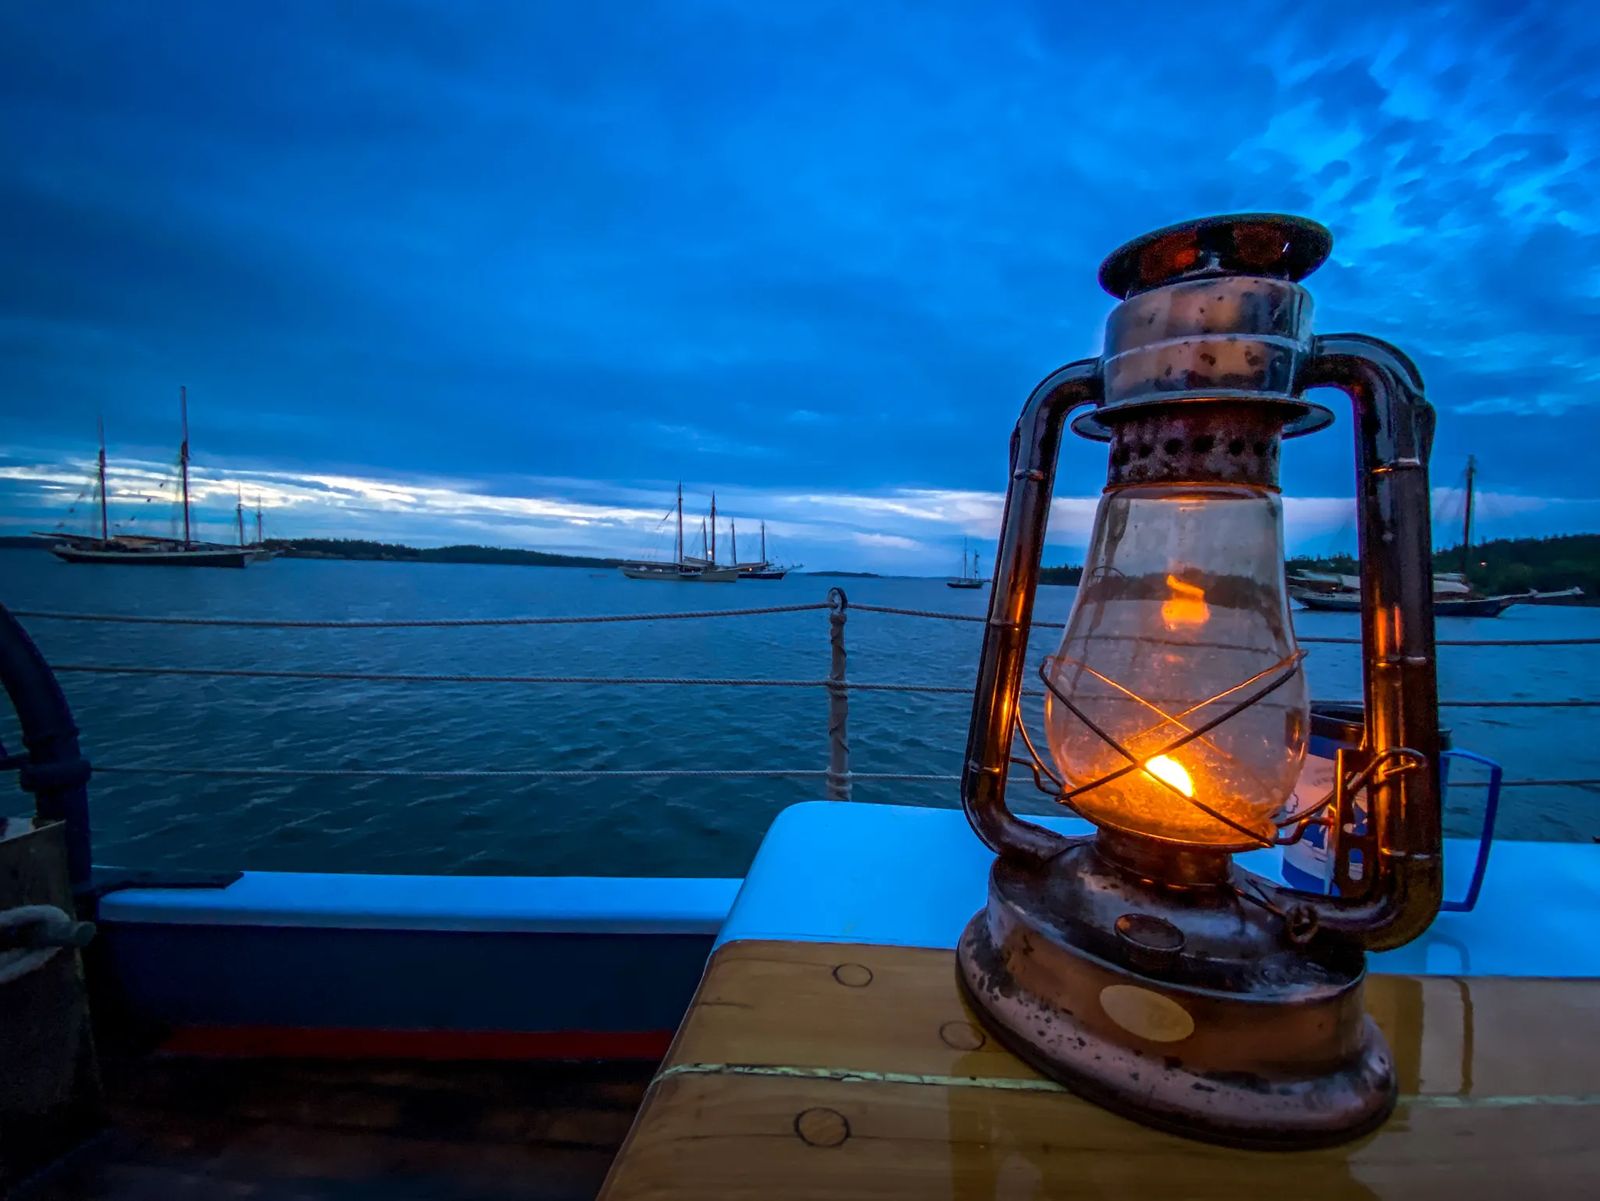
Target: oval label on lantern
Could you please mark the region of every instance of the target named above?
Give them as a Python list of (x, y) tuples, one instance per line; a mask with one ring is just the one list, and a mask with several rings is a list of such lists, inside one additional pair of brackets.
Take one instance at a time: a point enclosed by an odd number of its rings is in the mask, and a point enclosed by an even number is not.
[(1108, 1017), (1120, 1027), (1137, 1036), (1156, 1042), (1177, 1042), (1190, 1036), (1195, 1028), (1194, 1020), (1185, 1008), (1170, 998), (1154, 991), (1136, 986), (1119, 984), (1106, 987), (1100, 993), (1101, 1007)]

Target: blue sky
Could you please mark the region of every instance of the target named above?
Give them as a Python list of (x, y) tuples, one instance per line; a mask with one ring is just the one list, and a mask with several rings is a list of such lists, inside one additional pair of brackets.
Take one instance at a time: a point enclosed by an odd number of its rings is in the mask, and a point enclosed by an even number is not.
[[(1453, 484), (1469, 451), (1481, 459), (1487, 535), (1600, 529), (1600, 480), (1589, 449), (1600, 439), (1600, 35), (1585, 5), (1142, 5), (870, 3), (164, 3), (6, 6), (0, 19), (0, 532), (54, 526), (81, 489), (102, 412), (115, 470), (112, 515), (165, 529), (161, 475), (175, 450), (177, 385), (189, 386), (200, 502), (217, 529), (237, 487), (263, 498), (271, 533), (482, 542), (629, 555), (664, 545), (659, 520), (680, 477), (698, 506), (710, 489), (746, 529), (766, 518), (780, 554), (812, 565), (933, 573), (951, 570), (963, 535), (988, 546), (997, 525), (1009, 429), (1031, 384), (1059, 363), (1096, 352), (1109, 303), (1093, 276), (1105, 252), (1143, 230), (1205, 212), (1269, 209), (1312, 215), (1335, 231), (1334, 259), (1312, 278), (1321, 330), (1355, 329), (1393, 339), (1415, 354), (1440, 412), (1435, 482)], [(1286, 451), (1289, 536), (1300, 550), (1349, 546), (1349, 427), (1345, 422)], [(1063, 457), (1051, 557), (1081, 548), (1104, 471), (1103, 449), (1075, 442)]]

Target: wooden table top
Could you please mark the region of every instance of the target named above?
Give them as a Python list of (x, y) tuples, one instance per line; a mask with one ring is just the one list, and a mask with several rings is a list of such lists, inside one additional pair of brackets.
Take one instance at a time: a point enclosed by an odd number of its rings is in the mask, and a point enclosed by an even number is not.
[(1378, 1132), (1342, 1147), (1302, 1152), (1252, 1152), (1221, 1148), (1152, 1131), (1080, 1100), (1040, 1076), (985, 1035), (957, 987), (953, 952), (840, 944), (749, 941), (719, 949), (600, 1196), (607, 1201), (677, 1198), (978, 1199), (1022, 1197), (1212, 1199), (1279, 1196), (1297, 1201), (1579, 1197), (1600, 1195), (1600, 980), (1371, 976), (1367, 1003), (1395, 1052), (1402, 1096), (1396, 1113)]

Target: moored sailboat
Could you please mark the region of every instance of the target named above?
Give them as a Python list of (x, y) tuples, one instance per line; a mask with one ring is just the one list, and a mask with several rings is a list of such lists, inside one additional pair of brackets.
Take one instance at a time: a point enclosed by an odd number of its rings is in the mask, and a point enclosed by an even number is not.
[(970, 553), (970, 567), (967, 541), (964, 537), (961, 561), (961, 569), (959, 575), (946, 580), (947, 588), (972, 590), (980, 589), (987, 583), (978, 575), (978, 553), (974, 551)]
[(740, 580), (782, 580), (789, 571), (797, 569), (799, 565), (789, 566), (779, 566), (772, 563), (768, 557), (767, 550), (765, 521), (760, 522), (760, 556), (758, 560), (746, 563), (739, 563), (737, 552), (736, 527), (730, 523), (734, 564)]
[(77, 564), (92, 563), (121, 565), (242, 568), (250, 563), (253, 556), (243, 545), (241, 507), (239, 548), (200, 543), (193, 540), (188, 475), (189, 457), (186, 388), (180, 387), (180, 409), (182, 429), (179, 460), (183, 519), (183, 537), (181, 541), (143, 536), (112, 534), (109, 527), (105, 445), (103, 421), (99, 431), (100, 443), (97, 460), (97, 488), (100, 518), (100, 537), (42, 533), (38, 536), (58, 538), (51, 552), (65, 562)]
[[(1531, 589), (1526, 592), (1486, 595), (1473, 588), (1467, 576), (1472, 544), (1476, 471), (1476, 457), (1468, 456), (1465, 476), (1465, 495), (1459, 572), (1435, 572), (1432, 579), (1433, 589), (1432, 607), (1435, 617), (1498, 617), (1515, 604), (1582, 596), (1582, 590), (1576, 587), (1546, 593)], [(1287, 577), (1289, 595), (1308, 610), (1359, 613), (1361, 606), (1360, 578), (1356, 576), (1333, 573), (1297, 571)]]
[[(703, 544), (703, 556), (698, 558), (686, 556), (684, 552), (683, 511), (683, 490), (680, 482), (677, 489), (675, 556), (672, 562), (642, 561), (620, 565), (619, 571), (628, 579), (691, 583), (720, 582), (733, 582), (739, 577), (735, 567), (719, 567), (715, 561), (714, 523), (715, 519), (715, 498), (713, 494), (711, 511), (713, 532), (708, 552)], [(702, 537), (704, 542), (705, 535), (703, 526)]]

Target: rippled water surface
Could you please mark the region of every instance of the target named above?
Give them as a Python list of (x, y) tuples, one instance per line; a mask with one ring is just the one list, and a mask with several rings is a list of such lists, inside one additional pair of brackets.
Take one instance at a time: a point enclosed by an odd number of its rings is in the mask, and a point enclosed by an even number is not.
[[(152, 765), (342, 769), (817, 769), (815, 779), (286, 779), (99, 773), (92, 784), (97, 860), (125, 865), (392, 872), (648, 874), (742, 874), (767, 824), (784, 805), (821, 796), (827, 698), (823, 689), (424, 684), (72, 675), (62, 676), (92, 760), (101, 767)], [(239, 571), (66, 566), (37, 551), (0, 551), (0, 601), (16, 609), (314, 619), (504, 616), (676, 611), (820, 602), (835, 583), (854, 601), (981, 615), (988, 593), (951, 591), (938, 580), (814, 578), (692, 586), (626, 581), (615, 573), (574, 569), (281, 560)], [(51, 661), (370, 672), (822, 678), (828, 669), (828, 618), (821, 611), (715, 620), (442, 630), (256, 630), (26, 622)], [(852, 765), (858, 772), (954, 773), (959, 766), (969, 706), (966, 696), (856, 693), (849, 698)], [(1600, 747), (1591, 710), (1445, 710), (1457, 744), (1502, 759), (1509, 777), (1600, 777)], [(854, 679), (971, 685), (981, 627), (853, 611), (848, 620), (849, 673)], [(1440, 685), (1444, 698), (1596, 698), (1600, 647), (1443, 649)], [(1504, 837), (1586, 841), (1600, 833), (1600, 796), (1587, 789), (1508, 790), (1500, 827)], [(1600, 609), (1517, 607), (1500, 619), (1452, 619), (1440, 625), (1442, 638), (1600, 636)], [(1308, 663), (1314, 697), (1343, 700), (1360, 694), (1357, 648), (1314, 645)], [(856, 800), (955, 806), (955, 784), (856, 783)], [(1298, 612), (1300, 634), (1354, 635), (1354, 615)], [(1455, 833), (1472, 829), (1482, 793), (1456, 788), (1447, 821)], [(1037, 605), (1041, 620), (1064, 620), (1074, 591), (1047, 587)], [(0, 712), (0, 738), (15, 746), (14, 718)], [(1053, 649), (1054, 632), (1039, 631), (1032, 658)]]

